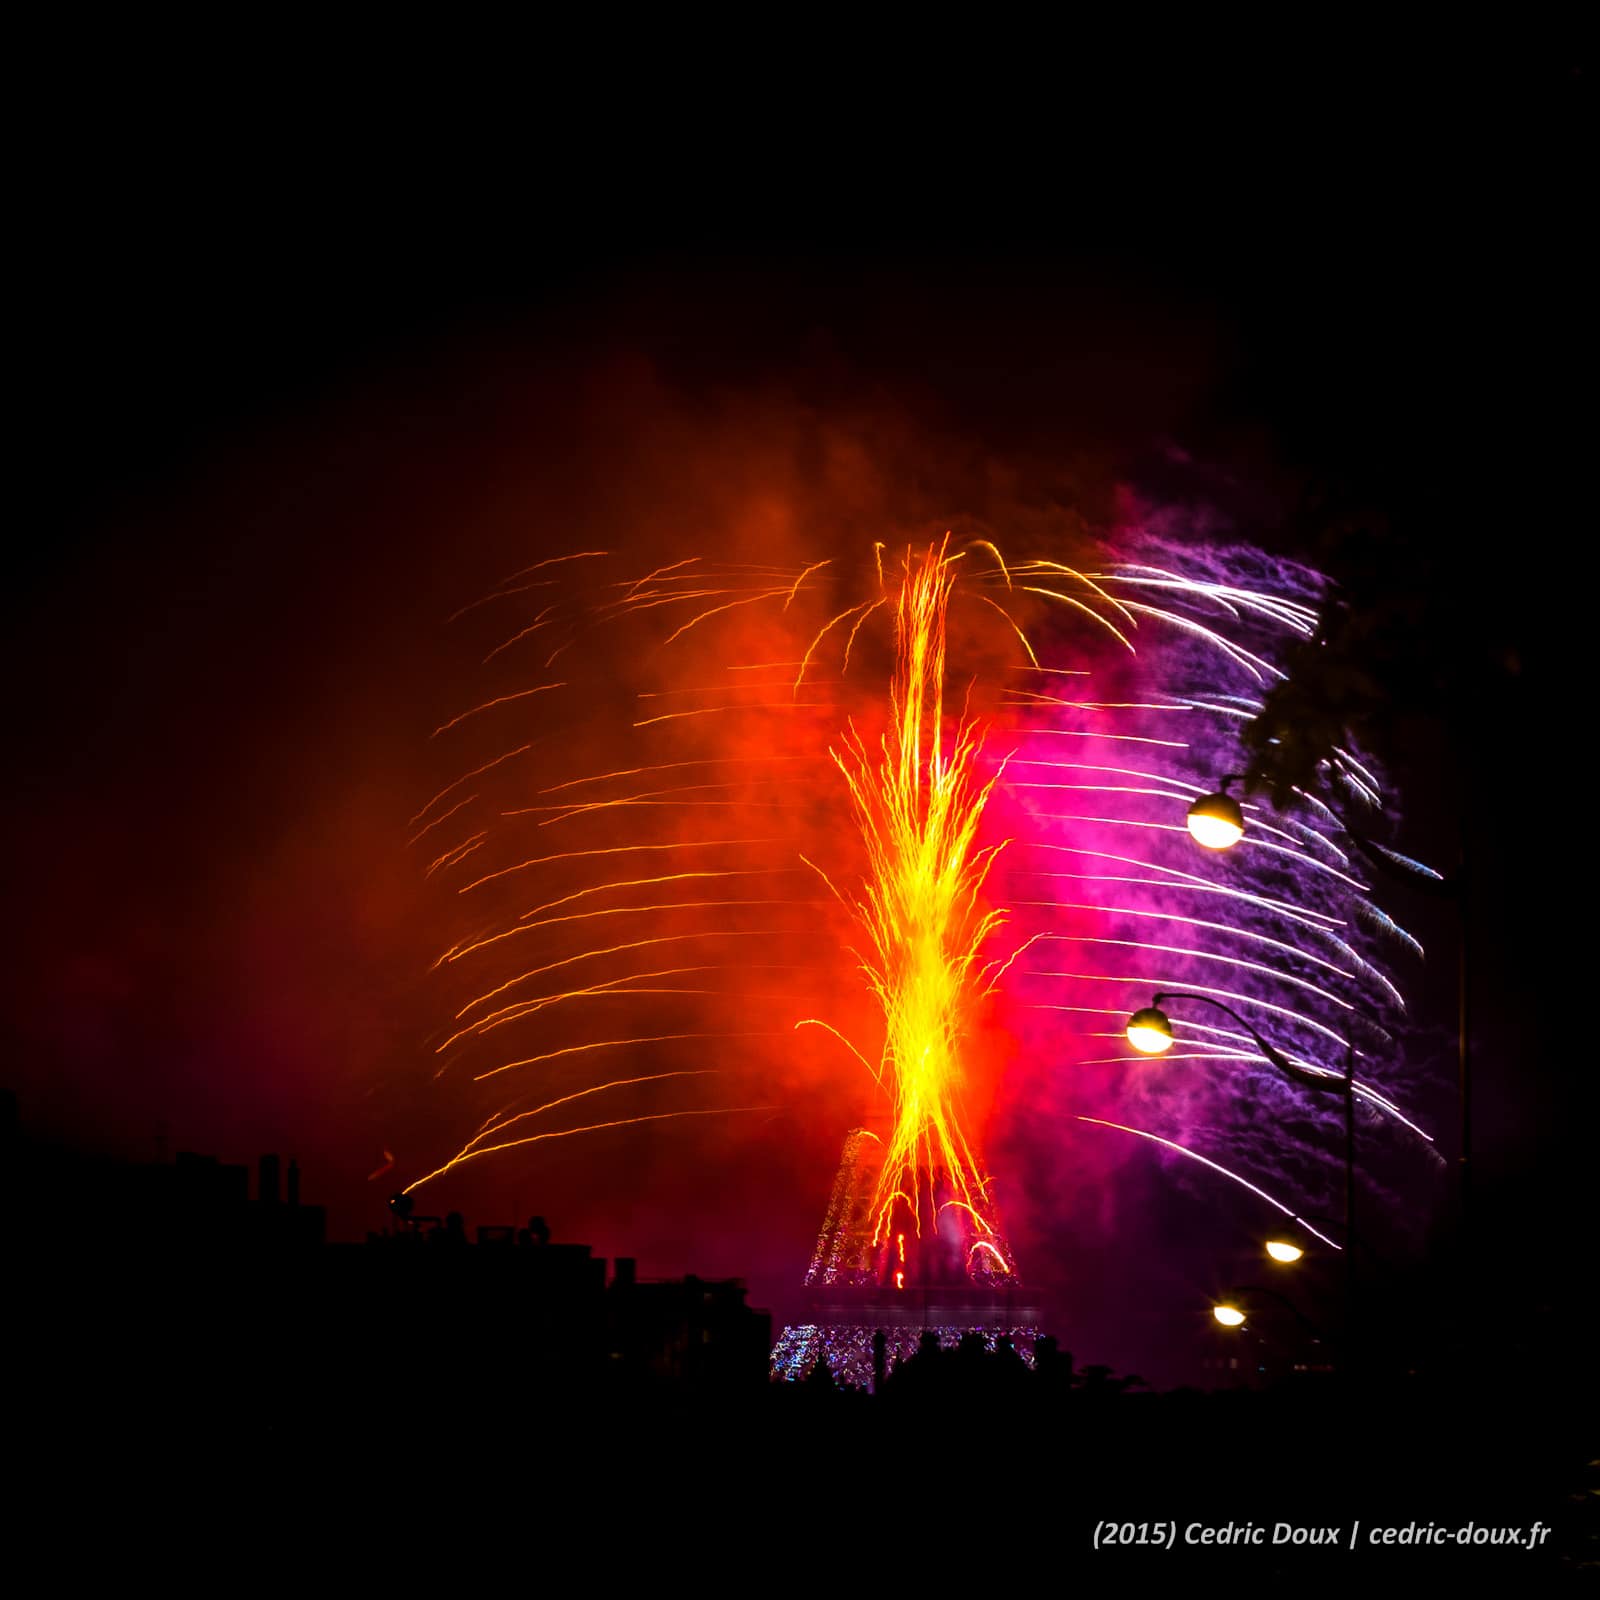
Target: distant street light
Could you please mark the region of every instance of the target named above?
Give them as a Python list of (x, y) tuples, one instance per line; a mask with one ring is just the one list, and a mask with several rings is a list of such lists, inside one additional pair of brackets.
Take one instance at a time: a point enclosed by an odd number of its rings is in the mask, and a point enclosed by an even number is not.
[(1235, 780), (1230, 777), (1224, 781), (1223, 790), (1200, 797), (1189, 808), (1187, 814), (1188, 830), (1197, 843), (1210, 850), (1225, 850), (1236, 844), (1244, 836), (1245, 824), (1241, 805), (1226, 793), (1227, 785)]
[(1213, 1304), (1212, 1313), (1214, 1320), (1224, 1327), (1235, 1329), (1244, 1326), (1247, 1318), (1241, 1304), (1250, 1297), (1260, 1297), (1272, 1300), (1287, 1309), (1299, 1324), (1319, 1343), (1325, 1338), (1323, 1331), (1300, 1311), (1298, 1307), (1285, 1296), (1273, 1290), (1252, 1285), (1237, 1287), (1229, 1291), (1226, 1296)]
[(1268, 1240), (1265, 1245), (1266, 1252), (1272, 1260), (1285, 1264), (1292, 1264), (1303, 1258), (1304, 1251), (1301, 1247), (1285, 1240)]

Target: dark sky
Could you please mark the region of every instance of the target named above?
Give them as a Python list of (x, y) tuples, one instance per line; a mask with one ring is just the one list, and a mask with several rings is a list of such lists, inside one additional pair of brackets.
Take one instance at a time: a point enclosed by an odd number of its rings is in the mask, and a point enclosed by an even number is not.
[[(1248, 531), (1293, 549), (1296, 507), (1311, 489), (1382, 509), (1452, 587), (1473, 638), (1518, 664), (1485, 718), (1476, 781), (1530, 809), (1561, 704), (1549, 582), (1577, 541), (1578, 405), (1590, 365), (1577, 155), (1592, 82), (1568, 39), (1532, 38), (1253, 43), (1251, 52), (1039, 72), (1023, 44), (934, 73), (911, 61), (848, 68), (849, 93), (757, 75), (726, 96), (548, 41), (515, 72), (333, 50), (290, 71), (270, 48), (197, 80), (102, 59), (47, 82), (14, 209), (11, 387), (18, 426), (11, 544), (8, 1069), (30, 1119), (69, 1140), (143, 1155), (158, 1136), (242, 1160), (272, 1146), (298, 1150), (344, 1231), (366, 1225), (376, 1195), (362, 1180), (388, 1126), (371, 1084), (415, 1045), (414, 975), (433, 939), (384, 829), (418, 803), (431, 713), (461, 700), (438, 640), (440, 614), (583, 525), (653, 407), (711, 414), (737, 392), (902, 419), (910, 431), (1074, 482), (1086, 511), (1177, 442)], [(1548, 1165), (1569, 1091), (1532, 1027), (1567, 933), (1545, 916), (1555, 855), (1493, 827), (1484, 846), (1483, 1128), (1506, 1185)], [(709, 1261), (620, 1202), (585, 1219), (606, 1253), (636, 1248), (661, 1270), (758, 1270), (725, 1241)], [(1418, 854), (1452, 854), (1452, 784), (1428, 733), (1398, 753)], [(1448, 1021), (1454, 989), (1448, 959), (1430, 974), (1425, 1004)], [(1560, 1212), (1564, 1191), (1547, 1185), (1517, 1205)]]

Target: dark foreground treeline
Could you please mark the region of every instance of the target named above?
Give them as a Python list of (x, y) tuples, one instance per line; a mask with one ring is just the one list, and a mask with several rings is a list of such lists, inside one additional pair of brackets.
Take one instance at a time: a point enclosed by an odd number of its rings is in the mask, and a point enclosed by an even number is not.
[[(1260, 1390), (1152, 1392), (1045, 1343), (1035, 1351), (926, 1348), (885, 1374), (876, 1394), (841, 1388), (823, 1372), (783, 1385), (767, 1380), (768, 1324), (730, 1283), (645, 1284), (540, 1230), (395, 1229), (362, 1245), (325, 1246), (317, 1216), (282, 1196), (242, 1200), (227, 1169), (159, 1167), (143, 1192), (122, 1171), (41, 1165), (12, 1160), (4, 1229), (4, 1448), (13, 1535), (69, 1526), (56, 1555), (88, 1556), (113, 1518), (133, 1524), (134, 1549), (173, 1548), (241, 1525), (256, 1542), (375, 1529), (391, 1555), (398, 1530), (548, 1541), (609, 1562), (739, 1559), (770, 1582), (802, 1576), (1015, 1573), (1021, 1554), (1123, 1581), (1132, 1563), (1211, 1565), (1243, 1555), (1287, 1573), (1338, 1556), (1416, 1580), (1508, 1562), (1528, 1575), (1576, 1573), (1592, 1557), (1597, 1489), (1592, 1374), (1470, 1352), (1388, 1375), (1306, 1374)], [(1550, 1529), (1532, 1548), (1470, 1542), (1374, 1547), (1359, 1540), (1375, 1526), (1530, 1532)]]
[[(310, 1515), (368, 1503), (474, 1504), (514, 1491), (548, 1524), (686, 1541), (711, 1551), (880, 1527), (902, 1563), (948, 1548), (951, 1561), (1042, 1539), (1066, 1559), (1154, 1559), (1155, 1549), (1094, 1552), (1095, 1528), (1175, 1525), (1178, 1544), (1162, 1561), (1215, 1562), (1217, 1547), (1182, 1546), (1190, 1527), (1318, 1528), (1386, 1523), (1550, 1529), (1540, 1548), (1514, 1552), (1528, 1570), (1563, 1570), (1593, 1545), (1594, 1437), (1577, 1389), (1563, 1389), (1558, 1376), (1499, 1370), (1394, 1382), (1318, 1377), (1263, 1390), (1140, 1392), (1101, 1369), (1074, 1371), (1062, 1355), (1030, 1370), (1013, 1354), (965, 1350), (913, 1356), (872, 1395), (816, 1378), (778, 1385), (747, 1369), (672, 1377), (597, 1351), (576, 1328), (499, 1320), (482, 1297), (453, 1300), (443, 1279), (423, 1306), (315, 1295), (264, 1268), (178, 1284), (150, 1267), (97, 1270), (20, 1305), (6, 1373), (9, 1455), (56, 1502), (154, 1500), (187, 1516), (274, 1515), (287, 1503)], [(1513, 1557), (1501, 1547), (1452, 1546), (1407, 1552), (1416, 1577)], [(1225, 1547), (1260, 1561), (1312, 1560), (1307, 1546)], [(1364, 1550), (1363, 1563), (1399, 1560), (1394, 1550)]]

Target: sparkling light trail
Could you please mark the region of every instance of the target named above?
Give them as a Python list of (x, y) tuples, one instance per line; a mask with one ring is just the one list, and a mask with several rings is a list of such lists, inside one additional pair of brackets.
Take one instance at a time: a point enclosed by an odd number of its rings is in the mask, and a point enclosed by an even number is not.
[[(449, 999), (430, 1052), (453, 1083), (531, 1082), (609, 1062), (620, 1074), (590, 1087), (559, 1081), (533, 1111), (500, 1108), (424, 1184), (478, 1157), (641, 1120), (720, 1115), (783, 1095), (802, 1115), (807, 1081), (848, 1082), (886, 1126), (870, 1224), (878, 1245), (960, 1231), (959, 1253), (979, 1279), (1014, 1274), (984, 1153), (992, 1121), (1073, 1152), (1071, 1125), (1098, 1121), (1215, 1165), (1175, 1140), (1092, 1115), (1095, 1078), (1117, 1093), (1116, 1063), (1043, 1019), (1127, 1015), (1093, 1000), (1108, 990), (1133, 1010), (1159, 988), (1191, 990), (1254, 1009), (1288, 1059), (1317, 1074), (1341, 1072), (1350, 1014), (1403, 1003), (1388, 947), (1421, 948), (1370, 899), (1336, 808), (1312, 792), (1281, 813), (1242, 797), (1246, 837), (1212, 860), (1189, 839), (1185, 809), (1245, 765), (1237, 737), (1281, 672), (1281, 646), (1315, 633), (1317, 581), (1292, 573), (1282, 593), (1262, 577), (1272, 564), (1130, 539), (1132, 560), (1069, 562), (946, 537), (863, 549), (863, 561), (725, 562), (688, 555), (631, 574), (598, 550), (524, 569), (455, 617), (494, 634), (470, 652), (491, 674), (475, 705), (436, 730), (459, 764), (407, 826), (460, 910), (434, 972)], [(1196, 1103), (1217, 1126), (1229, 1125), (1228, 1089), (1272, 1070), (1235, 1031), (1182, 1023), (1187, 1047), (1137, 1069), (1141, 1102), (1186, 1121)], [(693, 1095), (699, 1078), (741, 1073), (740, 1107), (694, 1106), (502, 1140), (501, 1133), (592, 1093)], [(1366, 1110), (1427, 1136), (1399, 1107), (1390, 1052), (1368, 1052), (1357, 1092)], [(1383, 781), (1358, 752), (1340, 751), (1320, 781), (1330, 797), (1378, 803)], [(1267, 1182), (1302, 1183), (1324, 1107), (1303, 1116), (1292, 1177), (1255, 1143)], [(1073, 971), (1019, 956), (1050, 941), (1074, 946)], [(516, 678), (538, 656), (565, 660), (561, 683)], [(1054, 810), (1072, 795), (1094, 798), (1083, 815)], [(529, 849), (552, 826), (567, 849)], [(726, 957), (642, 971), (640, 961)], [(721, 1044), (715, 1067), (690, 1054), (701, 1045)]]

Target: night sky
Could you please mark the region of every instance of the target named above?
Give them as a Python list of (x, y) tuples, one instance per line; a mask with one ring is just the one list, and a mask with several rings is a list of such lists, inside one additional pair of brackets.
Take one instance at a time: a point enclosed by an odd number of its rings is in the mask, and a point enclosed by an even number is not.
[[(1579, 950), (1557, 912), (1562, 809), (1581, 854), (1585, 805), (1552, 761), (1574, 623), (1559, 575), (1588, 537), (1576, 488), (1583, 336), (1577, 137), (1590, 83), (1566, 40), (1332, 48), (1201, 76), (1169, 65), (1011, 84), (974, 59), (984, 93), (908, 69), (846, 108), (797, 87), (689, 103), (630, 70), (587, 95), (551, 43), (520, 82), (366, 63), (358, 108), (344, 55), (294, 81), (225, 72), (201, 89), (93, 66), (52, 101), (20, 193), (10, 368), (17, 441), (10, 542), (7, 1069), (29, 1125), (63, 1142), (147, 1159), (164, 1148), (297, 1154), (338, 1235), (380, 1225), (386, 1184), (366, 1182), (387, 1146), (414, 1165), (434, 1155), (413, 1090), (438, 933), (403, 845), (405, 820), (431, 791), (427, 733), (471, 693), (442, 619), (512, 569), (600, 536), (650, 549), (652, 513), (676, 527), (744, 448), (834, 418), (903, 475), (907, 507), (1000, 513), (1053, 497), (1094, 523), (1128, 480), (1217, 506), (1267, 546), (1310, 555), (1303, 508), (1332, 496), (1383, 511), (1494, 670), (1467, 776), (1482, 794), (1477, 1117), (1485, 1187), (1515, 1223), (1560, 1235), (1573, 1210), (1571, 1057), (1539, 1048), (1538, 1016), (1568, 991)], [(757, 1153), (711, 1133), (681, 1135), (670, 1163), (627, 1140), (486, 1178), (468, 1221), (547, 1213), (558, 1231), (659, 1272), (741, 1272), (780, 1313), (805, 1263), (830, 1177), (826, 1140), (793, 1154), (778, 1184)], [(1392, 760), (1415, 853), (1450, 865), (1457, 814), (1448, 740), (1424, 719)], [(1445, 1028), (1456, 1003), (1449, 914), (1421, 904), (1410, 912), (1438, 952), (1416, 1004)], [(729, 1200), (761, 1183), (771, 1208), (737, 1223)], [(1175, 1247), (1175, 1274), (1202, 1271), (1193, 1243)], [(1145, 1201), (1169, 1238), (1155, 1171)]]

